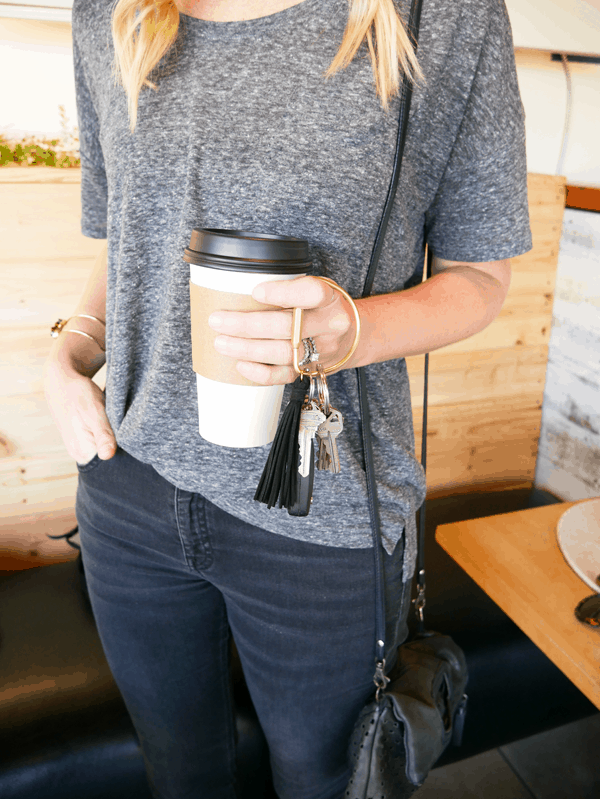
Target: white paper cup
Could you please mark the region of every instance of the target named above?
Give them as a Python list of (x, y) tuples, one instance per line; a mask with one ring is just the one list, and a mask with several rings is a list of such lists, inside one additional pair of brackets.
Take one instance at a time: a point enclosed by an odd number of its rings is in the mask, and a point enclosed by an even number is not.
[[(229, 255), (229, 262), (238, 260), (239, 266), (234, 263), (232, 269), (227, 268), (227, 256), (220, 267), (190, 262), (192, 256), (184, 257), (190, 264), (190, 290), (192, 306), (192, 346), (197, 385), (199, 432), (204, 439), (217, 445), (236, 448), (263, 447), (274, 440), (285, 386), (262, 386), (251, 383), (235, 370), (236, 360), (219, 354), (214, 349), (214, 339), (217, 334), (208, 327), (207, 318), (213, 310), (250, 309), (268, 307), (255, 302), (251, 296), (254, 287), (264, 282), (296, 279), (310, 272), (310, 262), (297, 261), (286, 271), (285, 263), (280, 265), (281, 272), (276, 272), (277, 264), (262, 264), (251, 261), (247, 267), (253, 271), (244, 271), (244, 262), (238, 257)], [(267, 235), (245, 233), (245, 237), (256, 236), (269, 240)], [(213, 231), (220, 233), (243, 235), (241, 231)], [(218, 261), (218, 256), (213, 255), (206, 260)], [(300, 272), (298, 263), (303, 264), (304, 271)], [(256, 243), (260, 255), (261, 242)], [(298, 238), (288, 240), (292, 242), (299, 242)], [(280, 241), (284, 237), (272, 237)], [(257, 271), (262, 268), (270, 271)]]

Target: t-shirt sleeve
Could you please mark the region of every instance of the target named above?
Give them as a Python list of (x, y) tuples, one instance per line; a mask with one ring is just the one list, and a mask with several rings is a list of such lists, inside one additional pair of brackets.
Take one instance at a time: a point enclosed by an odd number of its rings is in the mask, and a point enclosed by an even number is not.
[(434, 200), (426, 214), (427, 239), (435, 255), (440, 258), (453, 261), (482, 262), (506, 259), (525, 253), (532, 247), (528, 208), (524, 113), (518, 86), (511, 28), (504, 2), (491, 2), (491, 15), (463, 117), (456, 139)]
[(107, 180), (103, 154), (99, 136), (99, 122), (85, 74), (82, 55), (74, 30), (73, 41), (73, 49), (75, 89), (79, 134), (81, 169), (81, 231), (83, 235), (93, 238), (107, 238), (107, 209), (108, 199)]

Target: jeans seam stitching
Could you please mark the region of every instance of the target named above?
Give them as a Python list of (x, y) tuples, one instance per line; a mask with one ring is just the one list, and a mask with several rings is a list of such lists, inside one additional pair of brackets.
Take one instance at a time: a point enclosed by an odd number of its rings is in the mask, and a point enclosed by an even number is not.
[(202, 552), (202, 562), (198, 567), (203, 570), (207, 569), (213, 564), (213, 555), (208, 532), (208, 523), (206, 513), (206, 499), (197, 494), (196, 501), (201, 503), (201, 508), (200, 512), (195, 514), (198, 538)]
[(234, 734), (233, 724), (235, 724), (235, 717), (232, 697), (230, 687), (229, 639), (229, 627), (226, 609), (223, 599), (223, 610), (221, 632), (221, 642), (225, 633), (225, 646), (220, 647), (221, 661), (222, 688), (228, 700), (227, 719), (227, 745), (228, 765), (234, 786), (236, 783), (236, 759)]
[(178, 487), (175, 487), (174, 499), (175, 509), (175, 516), (178, 533), (179, 538), (185, 562), (188, 569), (191, 569), (192, 567), (189, 561), (184, 538), (180, 522), (179, 510), (180, 492)]

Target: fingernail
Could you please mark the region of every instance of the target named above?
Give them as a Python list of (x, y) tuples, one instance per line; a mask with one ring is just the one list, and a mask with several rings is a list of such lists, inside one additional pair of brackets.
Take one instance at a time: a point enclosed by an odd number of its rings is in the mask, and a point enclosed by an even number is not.
[(211, 328), (216, 329), (220, 328), (223, 324), (223, 317), (219, 314), (214, 313), (209, 316), (208, 323)]
[(261, 302), (265, 300), (266, 294), (266, 290), (264, 286), (260, 285), (255, 287), (252, 293), (255, 300)]

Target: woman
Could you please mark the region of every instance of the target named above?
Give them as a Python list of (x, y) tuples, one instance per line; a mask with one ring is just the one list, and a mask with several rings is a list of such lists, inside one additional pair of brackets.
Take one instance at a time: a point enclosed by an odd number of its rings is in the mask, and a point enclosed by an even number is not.
[[(424, 0), (417, 63), (393, 0), (237, 0), (120, 0), (111, 8), (101, 0), (74, 0), (73, 38), (82, 167), (82, 233), (107, 240), (75, 313), (58, 338), (46, 363), (45, 392), (68, 451), (78, 464), (77, 515), (91, 602), (107, 658), (139, 735), (153, 796), (168, 799), (235, 796), (234, 733), (228, 682), (229, 630), (233, 634), (252, 698), (269, 745), (275, 787), (280, 799), (331, 799), (343, 796), (349, 775), (345, 749), (359, 711), (373, 693), (374, 594), (371, 537), (360, 430), (355, 367), (366, 366), (385, 558), (388, 666), (407, 633), (406, 620), (416, 552), (415, 513), (425, 497), (424, 473), (416, 459), (405, 357), (434, 350), (480, 331), (498, 315), (510, 284), (510, 258), (530, 249), (523, 122), (508, 20), (502, 0)], [(392, 172), (399, 109), (398, 80), (404, 70), (414, 77), (415, 87), (402, 173), (371, 297), (357, 302), (363, 326), (359, 346), (349, 363), (329, 378), (331, 400), (344, 416), (344, 432), (338, 439), (341, 474), (317, 473), (311, 513), (303, 519), (252, 500), (269, 448), (231, 449), (212, 445), (198, 436), (196, 386), (191, 360), (188, 267), (181, 258), (193, 228), (210, 227), (274, 233), (308, 240), (315, 274), (328, 276), (359, 298)], [(239, 372), (260, 385), (292, 383), (291, 309), (211, 318), (219, 351), (236, 360)], [(341, 296), (312, 276), (258, 287), (253, 296), (265, 304), (305, 308), (303, 335), (312, 338), (325, 366), (343, 358), (355, 336), (353, 317)], [(434, 252), (434, 277), (420, 284), (425, 240)], [(90, 380), (107, 358), (105, 394)]]

